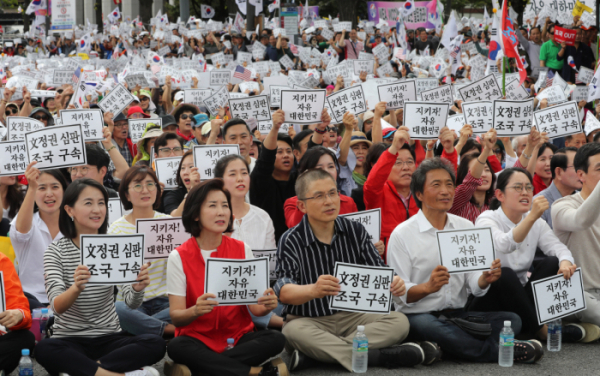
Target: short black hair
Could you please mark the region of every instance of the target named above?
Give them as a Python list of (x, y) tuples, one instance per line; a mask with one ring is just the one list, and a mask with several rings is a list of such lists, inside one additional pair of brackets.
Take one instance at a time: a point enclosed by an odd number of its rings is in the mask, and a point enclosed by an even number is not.
[(302, 140), (308, 136), (313, 134), (315, 132), (312, 130), (308, 129), (300, 132), (295, 135), (293, 139), (293, 143), (292, 146), (293, 150), (299, 150), (301, 149), (300, 144)]
[[(462, 158), (463, 155), (474, 148), (477, 148), (479, 155), (482, 151), (482, 145), (474, 139), (471, 138), (467, 139), (467, 140), (462, 148), (459, 156)], [(456, 143), (459, 142), (457, 138)]]
[[(463, 181), (469, 172), (470, 172), (469, 165), (473, 159), (479, 158), (480, 153), (472, 153), (466, 155), (460, 159), (460, 163), (457, 170), (456, 183), (457, 187), (463, 183)], [(490, 171), (492, 176), (492, 181), (490, 187), (486, 192), (484, 204), (489, 204), (490, 200), (494, 197), (495, 188), (496, 176), (491, 166), (490, 162), (486, 158), (486, 164)], [(474, 194), (469, 201), (474, 204), (477, 204)]]
[(547, 142), (541, 145), (538, 152), (537, 159), (541, 158), (540, 157), (545, 151), (548, 147), (551, 151), (552, 149), (553, 154), (556, 152), (557, 148), (554, 144)]
[(277, 137), (277, 141), (282, 141), (287, 143), (293, 150), (293, 143), (292, 139), (288, 134), (284, 133), (278, 133)]
[[(69, 183), (67, 179), (63, 173), (63, 169), (51, 169), (49, 170), (44, 170), (40, 171), (40, 174), (38, 178), (45, 174), (51, 175), (53, 177), (58, 181), (61, 186), (63, 190), (63, 196), (64, 198), (64, 194), (68, 187)], [(34, 213), (40, 210), (37, 205), (37, 204), (34, 204)]]
[[(496, 183), (496, 188), (504, 193), (506, 189), (512, 175), (519, 172), (525, 174), (529, 180), (532, 185), (533, 183), (533, 179), (530, 173), (526, 169), (514, 167), (512, 167), (504, 170), (498, 175)], [(490, 210), (496, 210), (501, 207), (501, 202), (494, 196), (490, 202), (489, 207)]]
[(578, 149), (574, 159), (574, 166), (576, 171), (582, 170), (586, 173), (588, 172), (589, 164), (589, 158), (595, 155), (600, 154), (600, 144), (595, 142), (593, 143), (589, 143), (582, 146)]
[[(108, 205), (108, 193), (104, 186), (92, 179), (88, 178), (84, 178), (82, 179), (77, 179), (69, 185), (64, 193), (60, 209), (59, 222), (59, 230), (66, 238), (73, 239), (78, 237), (77, 231), (74, 222), (66, 211), (65, 206), (74, 207), (81, 193), (85, 188), (90, 187), (95, 188), (101, 192), (103, 196), (106, 205)], [(101, 226), (98, 230), (98, 234), (106, 234), (108, 227), (108, 213), (106, 213), (104, 220)]]
[(227, 133), (227, 132), (230, 127), (242, 124), (246, 127), (250, 135), (252, 135), (249, 127), (246, 122), (242, 119), (238, 118), (233, 118), (224, 124), (222, 130), (223, 137), (224, 139)]
[(556, 179), (555, 178), (555, 172), (556, 168), (561, 168), (562, 170), (566, 170), (568, 166), (568, 158), (566, 155), (567, 151), (577, 152), (577, 148), (573, 147), (565, 147), (557, 150), (551, 160), (551, 168), (552, 180)]
[(306, 198), (306, 192), (310, 183), (317, 180), (323, 180), (330, 179), (337, 185), (332, 176), (327, 172), (321, 169), (314, 168), (307, 170), (303, 173), (296, 179), (295, 186), (295, 191), (297, 195), (298, 200), (302, 200)]
[(160, 207), (161, 195), (162, 197), (161, 187), (158, 179), (153, 169), (145, 165), (136, 165), (129, 168), (121, 180), (119, 188), (119, 197), (124, 209), (129, 210), (133, 209), (132, 204), (127, 197), (129, 186), (132, 182), (137, 182), (142, 180), (149, 176), (151, 177), (156, 185), (156, 198), (152, 208), (156, 210)]
[[(201, 209), (202, 205), (206, 200), (209, 193), (213, 191), (220, 191), (224, 193), (227, 199), (229, 207), (231, 208), (231, 197), (229, 192), (225, 189), (223, 180), (218, 178), (214, 178), (197, 185), (190, 190), (182, 214), (182, 221), (186, 232), (191, 234), (194, 237), (199, 237), (202, 230), (201, 219)], [(233, 213), (231, 213), (229, 218), (228, 227), (225, 232), (233, 232)]]
[(250, 171), (248, 163), (244, 157), (238, 154), (230, 154), (219, 159), (216, 163), (214, 170), (214, 176), (217, 178), (223, 178), (226, 169), (229, 164), (230, 163), (235, 160), (239, 160), (243, 161), (249, 173)]
[(319, 145), (308, 149), (304, 154), (299, 163), (298, 169), (298, 173), (303, 173), (303, 172), (311, 169), (315, 169), (320, 159), (324, 155), (329, 155), (332, 159), (336, 167), (338, 175), (340, 171), (340, 166), (336, 156), (334, 152), (330, 149)]
[(363, 175), (367, 178), (372, 168), (378, 161), (382, 153), (388, 149), (392, 145), (386, 143), (380, 142), (382, 143), (376, 143), (371, 146), (368, 151), (363, 164)]
[(181, 170), (184, 159), (188, 157), (188, 156), (192, 156), (193, 159), (193, 149), (191, 149), (186, 152), (183, 155), (180, 161), (180, 163), (177, 171), (176, 180), (178, 187), (183, 188), (185, 188), (185, 184), (181, 178)]
[(167, 145), (168, 141), (174, 139), (178, 141), (182, 148), (184, 147), (184, 142), (182, 138), (175, 133), (171, 132), (164, 132), (163, 134), (156, 139), (154, 145), (154, 149), (158, 156), (158, 148), (162, 147)]
[(412, 176), (410, 187), (411, 194), (420, 210), (422, 207), (422, 202), (417, 197), (417, 193), (423, 193), (428, 172), (441, 169), (446, 171), (450, 176), (452, 181), (456, 186), (454, 168), (447, 160), (437, 157), (424, 160), (415, 171)]
[(87, 165), (94, 166), (99, 170), (103, 167), (107, 167), (107, 172), (110, 162), (110, 157), (104, 149), (97, 144), (85, 144), (87, 161)]

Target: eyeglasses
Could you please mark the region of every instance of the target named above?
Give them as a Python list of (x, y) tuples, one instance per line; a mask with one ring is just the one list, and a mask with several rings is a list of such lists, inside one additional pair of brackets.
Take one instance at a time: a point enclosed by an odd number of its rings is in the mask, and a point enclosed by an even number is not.
[(333, 190), (327, 193), (319, 193), (312, 197), (303, 198), (299, 199), (305, 201), (313, 199), (317, 203), (324, 203), (328, 197), (332, 199), (333, 200), (339, 197), (339, 191), (335, 190)]
[(502, 149), (498, 148), (499, 149), (495, 149), (492, 151), (496, 154), (498, 154), (502, 152)]
[(182, 114), (180, 116), (181, 119), (186, 120), (189, 118), (190, 119), (192, 119), (194, 115)]
[(6, 108), (5, 115), (8, 116), (14, 115), (18, 113), (18, 110), (16, 109), (7, 109)]
[(145, 116), (141, 113), (136, 113), (132, 114), (130, 118), (135, 119), (140, 119), (144, 117)]
[(182, 152), (182, 148), (180, 147), (176, 147), (172, 148), (162, 148), (158, 149), (160, 153), (167, 154)]
[(142, 184), (136, 184), (132, 186), (130, 186), (135, 192), (140, 193), (143, 191), (144, 186), (149, 190), (147, 191), (151, 192), (156, 190), (156, 183), (152, 182), (153, 183), (148, 183), (144, 185)]
[(46, 116), (33, 116), (32, 118), (39, 121), (47, 121), (48, 119), (48, 117)]
[(409, 161), (397, 161), (395, 162), (395, 166), (401, 166), (405, 165), (410, 168), (411, 166), (412, 168), (415, 164), (416, 163), (412, 160), (407, 160)]
[(90, 168), (86, 166), (81, 166), (83, 167), (76, 167), (68, 168), (67, 171), (72, 175), (77, 175), (86, 176), (88, 173), (90, 169)]
[(529, 193), (533, 192), (534, 188), (533, 185), (529, 184), (525, 185), (525, 187), (521, 184), (517, 184), (510, 187), (508, 188), (511, 188), (515, 190), (516, 192), (521, 193), (523, 190), (523, 188)]

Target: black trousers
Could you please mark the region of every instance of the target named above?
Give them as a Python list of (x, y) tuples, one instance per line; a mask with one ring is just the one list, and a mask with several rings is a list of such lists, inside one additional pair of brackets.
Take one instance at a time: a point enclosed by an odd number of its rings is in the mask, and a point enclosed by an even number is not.
[(233, 349), (220, 353), (214, 352), (201, 341), (195, 338), (187, 336), (179, 336), (170, 341), (168, 347), (168, 356), (176, 363), (186, 365), (191, 371), (193, 375), (204, 374), (223, 376), (247, 376), (252, 366), (258, 366), (268, 359), (279, 354), (283, 350), (285, 343), (285, 337), (281, 332), (269, 330), (263, 330), (256, 332), (250, 332), (241, 337)]
[(5, 371), (6, 375), (9, 375), (18, 365), (21, 355), (21, 349), (29, 349), (31, 354), (35, 345), (35, 336), (28, 330), (17, 330), (15, 331), (11, 331), (0, 337), (0, 369)]
[(71, 376), (94, 376), (99, 367), (112, 372), (123, 373), (139, 369), (144, 366), (151, 365), (161, 360), (164, 356), (166, 349), (165, 341), (159, 336), (149, 334), (136, 336), (131, 336), (122, 332), (98, 337), (76, 337), (54, 338), (45, 339), (39, 342), (36, 348), (36, 360), (53, 376), (63, 372)]
[(493, 311), (503, 311), (512, 312), (518, 314), (522, 321), (522, 334), (534, 335), (541, 327), (538, 322), (531, 283), (547, 277), (556, 275), (559, 269), (559, 265), (557, 257), (551, 256), (543, 259), (536, 266), (525, 286), (522, 285), (516, 274), (511, 268), (505, 267), (502, 268), (502, 274), (499, 280), (491, 284), (490, 288), (485, 296), (472, 298), (466, 307), (467, 311), (482, 311), (486, 312)]
[(39, 308), (47, 308), (49, 304), (44, 304), (40, 302), (39, 301), (38, 299), (31, 294), (26, 292), (24, 292), (24, 294), (27, 299), (29, 303), (31, 313), (34, 309)]

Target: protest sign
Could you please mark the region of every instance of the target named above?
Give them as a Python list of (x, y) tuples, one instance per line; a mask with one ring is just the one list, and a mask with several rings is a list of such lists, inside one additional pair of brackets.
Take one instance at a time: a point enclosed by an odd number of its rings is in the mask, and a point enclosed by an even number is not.
[(586, 101), (587, 103), (588, 93), (588, 87), (586, 86), (576, 86), (571, 94), (571, 99), (577, 103), (581, 101)]
[[(220, 52), (210, 55), (210, 58), (215, 67), (220, 68), (218, 67), (222, 66), (226, 65), (226, 60), (225, 56), (223, 52)], [(226, 78), (225, 77), (224, 75), (221, 79), (222, 79)], [(229, 77), (231, 77), (231, 73), (229, 73)], [(222, 69), (221, 72), (225, 72)], [(214, 70), (210, 72), (214, 72)], [(211, 85), (213, 85), (212, 82)]]
[(379, 59), (380, 62), (384, 62), (388, 60), (389, 54), (389, 49), (383, 42), (373, 48), (372, 50), (372, 54)]
[[(273, 126), (273, 125), (272, 121), (266, 121), (262, 122), (259, 122), (257, 126), (258, 131), (259, 130), (260, 134), (264, 134), (265, 135), (269, 133)], [(283, 133), (288, 134), (289, 128), (294, 126), (292, 124), (288, 123), (283, 123), (279, 129), (278, 133)]]
[(394, 73), (393, 66), (392, 68), (391, 62), (388, 61), (387, 63), (383, 64), (377, 68), (377, 76), (382, 77), (386, 77)]
[(443, 85), (434, 89), (428, 90), (421, 92), (421, 100), (429, 102), (430, 101), (446, 103), (453, 104), (454, 100), (453, 101), (452, 89), (451, 85)]
[(204, 106), (204, 100), (212, 95), (212, 89), (184, 89), (184, 103), (192, 104), (198, 107)]
[(352, 60), (353, 64), (353, 71), (355, 75), (360, 76), (361, 72), (365, 72), (368, 74), (373, 74), (374, 72), (374, 65), (375, 61), (373, 60), (362, 60), (354, 59), (356, 60)]
[(524, 100), (530, 97), (530, 96), (526, 89), (519, 82), (519, 80), (514, 80), (506, 84), (505, 91), (506, 95), (506, 99), (513, 100), (517, 101)]
[(254, 258), (267, 258), (269, 263), (269, 280), (277, 280), (276, 274), (277, 252), (277, 248), (272, 250), (252, 250)]
[(16, 141), (12, 141), (0, 142), (0, 176), (12, 176), (23, 175), (29, 163), (24, 140), (20, 140)]
[(226, 86), (223, 86), (218, 90), (211, 96), (203, 100), (204, 105), (208, 108), (209, 111), (212, 116), (217, 116), (219, 109), (226, 106), (229, 99), (228, 91)]
[(13, 116), (9, 116), (6, 118), (7, 134), (7, 140), (9, 141), (24, 140), (25, 133), (45, 128), (45, 126), (43, 122), (27, 117)]
[(392, 268), (386, 267), (379, 267), (336, 262), (334, 276), (339, 279), (340, 290), (337, 295), (330, 297), (330, 309), (354, 312), (368, 313), (389, 314), (391, 309), (392, 296), (390, 288), (394, 277), (394, 272)]
[(439, 81), (435, 78), (419, 78), (415, 80), (416, 88), (416, 92), (417, 96), (421, 96), (419, 95), (424, 91), (425, 91), (437, 88), (439, 85)]
[(41, 170), (83, 165), (87, 164), (87, 159), (81, 125), (69, 125), (67, 126), (56, 126), (45, 128), (30, 132), (25, 134), (25, 145), (29, 162), (38, 161), (35, 167)]
[(493, 106), (491, 101), (475, 101), (475, 102), (462, 103), (462, 107), (465, 123), (471, 125), (474, 134), (483, 134), (490, 130), (493, 126)]
[(409, 134), (412, 139), (437, 139), (441, 130), (446, 124), (449, 107), (449, 103), (439, 103), (431, 102), (427, 103), (419, 102), (405, 102), (403, 114), (403, 124), (409, 125)]
[(136, 234), (145, 234), (144, 251), (144, 260), (164, 259), (168, 258), (170, 253), (190, 238), (190, 234), (185, 232), (181, 217), (169, 217), (165, 218), (136, 219)]
[[(552, 86), (544, 89), (538, 93), (537, 98), (540, 104), (543, 99), (547, 99), (548, 105), (549, 106), (567, 101), (567, 99), (563, 89), (559, 86)], [(589, 86), (592, 87), (592, 85)]]
[(302, 124), (313, 124), (321, 122), (321, 117), (325, 102), (326, 90), (281, 90), (281, 102), (285, 104), (285, 123)]
[(220, 69), (222, 70), (214, 70), (210, 71), (210, 86), (214, 86), (227, 85), (231, 80), (232, 72), (229, 70), (224, 70)]
[(143, 118), (141, 119), (128, 119), (129, 133), (132, 143), (136, 144), (140, 141), (145, 130), (148, 124), (152, 123), (158, 125), (160, 130), (162, 127), (162, 118)]
[(87, 285), (118, 285), (122, 284), (135, 283), (140, 270), (144, 263), (144, 259), (143, 255), (145, 234), (136, 234), (132, 235), (80, 235), (81, 265), (87, 266), (91, 275)]
[(229, 108), (231, 113), (234, 118), (238, 118), (246, 120), (254, 117), (258, 121), (264, 121), (271, 120), (271, 116), (270, 107), (267, 95), (257, 95), (252, 97), (233, 99), (229, 99)]
[(460, 136), (460, 131), (466, 123), (464, 114), (458, 114), (453, 116), (449, 116), (447, 120), (446, 125), (449, 129), (455, 131), (458, 136)]
[(363, 89), (361, 85), (357, 85), (331, 94), (326, 98), (331, 112), (334, 118), (334, 123), (342, 123), (343, 116), (347, 112), (357, 115), (366, 112), (367, 110)]
[(237, 54), (237, 60), (238, 64), (243, 65), (244, 62), (246, 62), (248, 66), (249, 65), (252, 63), (252, 53), (248, 52), (238, 51)]
[(119, 115), (134, 99), (133, 95), (121, 84), (117, 84), (115, 88), (108, 93), (98, 104), (103, 113), (111, 112), (113, 115), (113, 119)]
[(109, 198), (109, 200), (107, 204), (107, 208), (108, 224), (109, 226), (114, 222), (123, 216), (124, 209), (120, 200), (121, 199), (117, 197), (115, 198)]
[[(260, 87), (258, 82), (250, 81), (246, 81), (239, 84), (240, 93), (243, 94), (249, 94), (254, 91), (257, 95), (260, 91)], [(232, 98), (231, 96), (230, 94), (230, 98)], [(245, 92), (248, 91), (248, 93)]]
[(411, 81), (395, 82), (387, 84), (379, 85), (377, 87), (380, 102), (382, 101), (386, 102), (386, 109), (394, 109), (403, 108), (405, 101), (413, 101), (417, 100), (416, 95), (416, 90), (415, 81), (411, 79)]
[(589, 84), (591, 81), (594, 75), (594, 71), (592, 69), (582, 66), (579, 69), (578, 76), (578, 80), (585, 84)]
[(464, 102), (479, 101), (489, 101), (502, 98), (502, 92), (493, 74), (490, 74), (482, 79), (458, 89), (460, 95)]
[(154, 167), (157, 177), (160, 182), (164, 184), (164, 190), (170, 190), (178, 188), (177, 179), (177, 173), (182, 156), (176, 157), (157, 158), (153, 159)]
[(6, 311), (6, 304), (5, 285), (3, 271), (0, 271), (0, 313)]
[(540, 325), (565, 317), (584, 310), (587, 308), (584, 292), (581, 268), (577, 268), (570, 279), (566, 280), (562, 274), (560, 274), (535, 281), (531, 283), (535, 302), (538, 321)]
[(293, 69), (294, 65), (295, 65), (292, 59), (287, 55), (283, 55), (283, 57), (279, 59), (279, 62), (286, 70)]
[(216, 144), (212, 145), (195, 145), (193, 148), (194, 166), (198, 168), (198, 172), (200, 173), (201, 181), (208, 180), (214, 178), (214, 168), (218, 159), (230, 154), (239, 154), (239, 145), (235, 144)]
[(72, 125), (81, 124), (85, 143), (86, 142), (95, 141), (100, 141), (104, 139), (103, 134), (104, 121), (102, 111), (99, 109), (81, 109), (71, 110), (67, 109), (59, 111), (62, 125)]
[(277, 85), (272, 85), (269, 87), (270, 97), (270, 103), (272, 107), (281, 107), (281, 92), (282, 90), (291, 89), (287, 86)]
[(492, 235), (492, 230), (488, 227), (483, 228), (473, 228), (457, 230), (445, 230), (436, 232), (440, 256), (440, 264), (448, 269), (449, 274), (489, 270), (496, 257)]
[(54, 70), (53, 73), (52, 80), (52, 84), (59, 86), (65, 84), (73, 85), (74, 83), (74, 71), (72, 70)]
[(533, 125), (533, 106), (534, 98), (522, 101), (500, 100), (493, 101), (493, 128), (496, 129), (498, 137), (510, 137), (529, 134)]
[(584, 131), (587, 138), (594, 130), (600, 129), (600, 121), (594, 116), (589, 115), (591, 116), (586, 116)]
[(208, 257), (206, 260), (205, 285), (205, 293), (211, 293), (217, 296), (211, 300), (218, 301), (220, 306), (241, 305), (256, 304), (260, 298), (269, 287), (269, 262), (268, 258), (246, 259), (229, 259)]
[[(575, 101), (571, 101), (569, 102), (540, 110), (533, 113), (533, 117), (535, 118), (535, 124), (540, 133), (545, 131), (550, 139), (559, 137), (563, 137), (574, 134), (581, 133), (582, 131), (581, 121), (579, 117), (579, 109)], [(589, 117), (594, 115), (588, 115)]]
[(381, 225), (381, 208), (376, 209), (361, 211), (354, 213), (339, 215), (345, 218), (362, 224), (365, 228), (372, 242), (376, 243), (380, 241)]
[(566, 45), (573, 46), (575, 42), (575, 39), (577, 31), (576, 29), (569, 29), (563, 28), (557, 25), (554, 29), (554, 39), (555, 43), (560, 44), (564, 42), (565, 42)]

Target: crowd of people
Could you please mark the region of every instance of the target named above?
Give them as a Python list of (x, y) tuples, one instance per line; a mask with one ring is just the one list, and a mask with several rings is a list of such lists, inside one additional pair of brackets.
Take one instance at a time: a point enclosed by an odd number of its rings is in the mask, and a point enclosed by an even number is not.
[[(581, 267), (587, 309), (565, 318), (562, 341), (588, 343), (600, 340), (600, 255), (600, 142), (600, 109), (584, 99), (577, 104), (581, 112), (579, 133), (553, 139), (532, 126), (528, 135), (501, 138), (493, 128), (477, 135), (469, 123), (457, 130), (441, 127), (437, 139), (420, 140), (410, 136), (415, 119), (404, 119), (403, 109), (389, 109), (386, 102), (368, 96), (364, 111), (347, 111), (339, 123), (327, 107), (314, 124), (291, 124), (285, 119), (290, 105), (271, 106), (271, 119), (265, 132), (255, 119), (235, 118), (227, 104), (216, 109), (185, 102), (185, 89), (212, 88), (199, 74), (218, 69), (240, 70), (249, 76), (224, 84), (231, 96), (269, 95), (266, 77), (287, 77), (290, 88), (314, 76), (314, 86), (300, 90), (325, 89), (327, 95), (381, 78), (389, 82), (435, 77), (439, 85), (471, 83), (478, 79), (469, 63), (480, 54), (489, 57), (490, 25), (461, 24), (462, 44), (475, 42), (476, 52), (462, 51), (455, 70), (441, 32), (422, 28), (406, 32), (404, 54), (396, 54), (401, 45), (396, 27), (364, 21), (349, 30), (336, 28), (337, 20), (326, 20), (326, 26), (300, 25), (298, 45), (272, 20), (251, 33), (232, 24), (194, 19), (179, 24), (153, 18), (151, 27), (127, 20), (109, 32), (97, 33), (88, 26), (54, 37), (30, 36), (3, 46), (0, 121), (5, 125), (13, 117), (30, 117), (51, 128), (59, 122), (61, 111), (75, 108), (94, 109), (118, 82), (135, 97), (120, 113), (103, 112), (103, 141), (85, 143), (86, 165), (39, 170), (33, 160), (21, 175), (4, 174), (0, 160), (0, 234), (11, 244), (0, 252), (6, 307), (0, 314), (0, 373), (8, 376), (17, 366), (23, 349), (34, 351), (35, 358), (51, 375), (90, 376), (159, 376), (152, 366), (167, 354), (166, 375), (281, 375), (331, 362), (352, 371), (352, 340), (360, 324), (369, 340), (368, 366), (393, 368), (427, 365), (447, 359), (481, 362), (498, 362), (500, 333), (507, 319), (516, 335), (514, 361), (533, 364), (543, 357), (549, 327), (538, 322), (531, 282), (560, 274), (567, 280)], [(135, 235), (137, 220), (180, 217), (189, 239), (166, 257), (143, 264), (135, 283), (118, 286), (88, 285), (91, 274), (80, 258), (80, 236), (91, 234)], [(536, 81), (540, 72), (562, 76), (567, 94), (579, 87), (578, 68), (595, 68), (594, 27), (584, 27), (577, 16), (569, 27), (578, 30), (573, 47), (555, 42), (554, 21), (527, 20), (533, 27), (519, 27), (518, 40), (528, 64), (528, 76), (523, 85), (539, 110), (556, 104), (536, 97), (555, 84)], [(206, 258), (253, 259), (253, 250), (277, 250), (276, 280), (252, 305), (219, 306), (214, 293), (205, 291)], [(392, 268), (395, 273), (390, 285), (394, 309), (385, 315), (334, 310), (329, 304), (342, 288), (335, 274), (335, 262)], [(490, 227), (497, 257), (486, 271), (452, 274), (439, 262), (437, 231)], [(57, 85), (52, 82), (52, 70), (72, 70), (71, 61), (84, 73), (95, 73), (97, 90), (86, 92), (79, 108), (72, 102), (81, 81)], [(237, 144), (240, 152), (219, 158), (210, 177), (194, 163), (194, 145)], [(364, 226), (341, 215), (373, 209), (381, 210), (381, 241), (373, 242)], [(175, 189), (166, 189), (155, 173), (154, 159), (179, 157)], [(30, 330), (33, 309), (50, 308), (54, 315), (46, 338), (36, 343)], [(375, 59), (372, 70), (330, 77), (331, 68), (360, 58)], [(491, 333), (477, 336), (455, 323), (475, 318), (491, 326)], [(109, 223), (107, 208), (110, 197), (120, 199), (125, 215)], [(129, 120), (148, 120), (139, 141), (133, 143), (129, 126)], [(142, 71), (148, 73), (148, 85), (127, 86), (125, 76)], [(197, 62), (196, 73), (186, 85), (178, 61)], [(388, 51), (392, 72), (378, 74), (386, 62), (375, 56), (381, 43)], [(283, 63), (262, 76), (252, 65), (265, 61)], [(448, 69), (440, 75), (428, 67), (433, 57), (447, 61)], [(518, 71), (513, 58), (504, 66), (499, 58), (492, 70)], [(463, 102), (455, 93), (449, 114), (461, 114)], [(79, 37), (91, 31), (91, 46), (82, 52)], [(19, 78), (37, 76), (35, 87), (26, 87)], [(237, 62), (240, 52), (252, 52), (252, 61)], [(146, 59), (161, 50), (157, 63)], [(279, 356), (285, 350), (290, 354), (286, 363)], [(225, 351), (231, 337), (235, 346)], [(248, 81), (257, 85), (241, 90)]]

